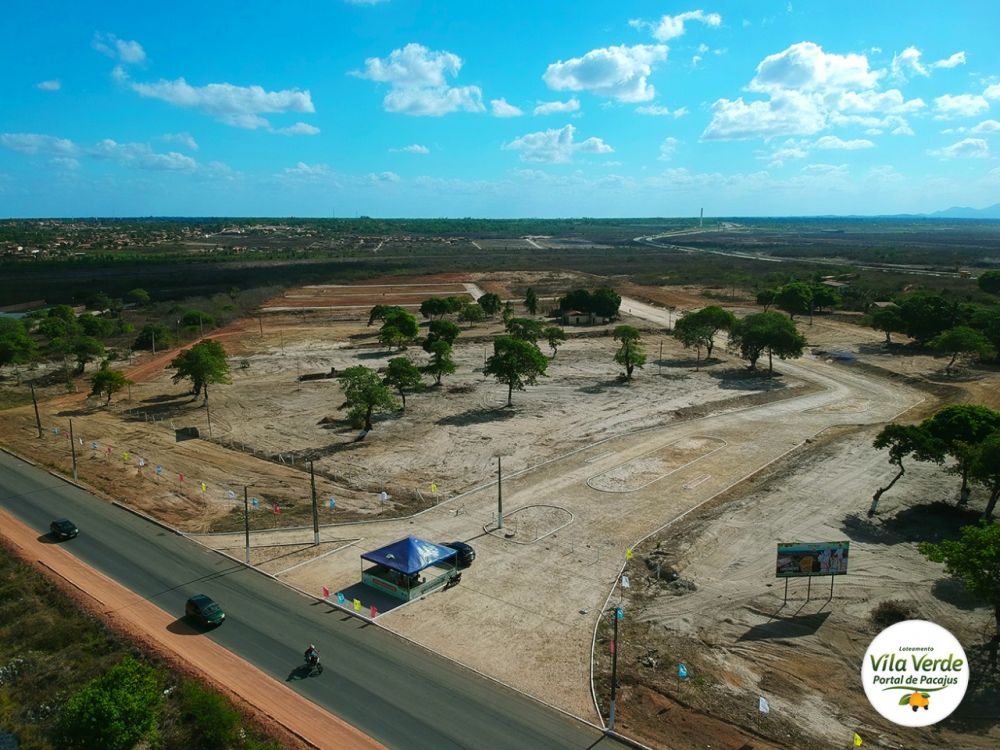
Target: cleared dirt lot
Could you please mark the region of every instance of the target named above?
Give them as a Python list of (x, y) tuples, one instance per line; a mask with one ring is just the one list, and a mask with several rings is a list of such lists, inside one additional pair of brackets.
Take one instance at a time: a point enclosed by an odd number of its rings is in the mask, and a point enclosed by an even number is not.
[[(596, 717), (590, 685), (591, 639), (630, 546), (690, 511), (682, 533), (660, 537), (680, 573), (699, 587), (683, 597), (653, 596), (644, 579), (652, 542), (640, 545), (629, 567), (639, 599), (625, 603), (637, 630), (622, 647), (623, 662), (651, 679), (629, 681), (619, 705), (622, 726), (656, 746), (699, 747), (706, 736), (715, 747), (831, 746), (852, 726), (881, 731), (856, 684), (860, 656), (868, 642), (867, 603), (912, 587), (926, 616), (947, 624), (976, 608), (950, 610), (925, 594), (941, 579), (940, 568), (918, 558), (911, 543), (872, 545), (882, 558), (865, 563), (865, 530), (845, 525), (890, 469), (884, 457), (869, 448), (874, 429), (904, 412), (916, 418), (935, 401), (910, 378), (932, 387), (941, 361), (908, 359), (900, 377), (814, 355), (776, 364), (779, 378), (748, 377), (727, 354), (696, 372), (689, 353), (661, 333), (680, 311), (700, 303), (694, 290), (651, 290), (655, 306), (628, 297), (622, 304), (625, 321), (642, 327), (650, 362), (626, 385), (612, 359), (616, 344), (599, 329), (576, 330), (550, 361), (548, 375), (504, 408), (506, 388), (483, 378), (481, 367), (500, 324), (494, 321), (463, 330), (454, 350), (459, 370), (439, 387), (408, 396), (406, 412), (381, 417), (363, 442), (343, 419), (342, 394), (335, 378), (300, 382), (296, 376), (363, 364), (377, 369), (396, 355), (376, 346), (362, 299), (407, 304), (410, 284), (514, 293), (530, 282), (544, 295), (595, 281), (566, 275), (492, 275), (442, 279), (395, 279), (390, 293), (362, 287), (291, 293), (274, 302), (325, 297), (310, 310), (276, 310), (216, 334), (233, 357), (233, 385), (211, 389), (213, 438), (175, 443), (174, 427), (194, 425), (207, 434), (208, 413), (162, 370), (171, 355), (135, 369), (132, 400), (109, 412), (67, 396), (44, 404), (45, 439), (36, 440), (28, 408), (0, 414), (0, 430), (44, 460), (68, 469), (67, 418), (85, 439), (80, 471), (85, 482), (191, 531), (203, 530), (241, 505), (243, 484), (260, 501), (253, 515), (255, 563), (308, 593), (344, 590), (359, 581), (359, 553), (412, 533), (435, 541), (470, 540), (479, 556), (458, 587), (379, 615), (378, 623), (553, 704), (590, 719)], [(836, 614), (801, 621), (807, 632), (767, 636), (775, 595), (767, 586), (775, 541), (832, 535), (858, 544)], [(818, 350), (856, 350), (859, 362), (887, 370), (904, 360), (880, 348), (881, 333), (819, 319), (803, 331)], [(308, 548), (313, 531), (275, 528), (307, 517), (309, 459), (318, 471), (323, 545)], [(682, 648), (713, 690), (663, 695)], [(495, 530), (497, 454), (502, 456), (507, 535)], [(756, 690), (773, 697), (775, 731), (755, 724)], [(759, 493), (751, 476), (763, 468), (780, 469), (790, 482)], [(242, 534), (199, 536), (206, 543), (242, 558)], [(721, 674), (715, 652), (738, 656), (734, 674)], [(425, 508), (418, 516), (362, 523), (382, 512), (402, 514)], [(946, 492), (939, 475), (926, 475), (926, 492)], [(888, 514), (902, 497), (903, 487), (883, 500)], [(815, 703), (823, 698), (838, 708), (826, 717)], [(404, 353), (423, 365), (426, 354), (413, 346)], [(988, 392), (989, 377), (964, 384)], [(659, 668), (638, 661), (652, 653)], [(829, 691), (814, 670), (828, 673)], [(796, 669), (815, 677), (790, 679)], [(973, 638), (959, 621), (955, 633)]]

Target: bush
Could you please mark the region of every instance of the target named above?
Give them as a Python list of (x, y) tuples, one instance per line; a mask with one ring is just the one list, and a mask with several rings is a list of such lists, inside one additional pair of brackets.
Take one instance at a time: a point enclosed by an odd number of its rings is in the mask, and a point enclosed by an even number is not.
[(873, 624), (879, 631), (899, 622), (911, 619), (915, 619), (916, 614), (912, 606), (904, 602), (896, 600), (890, 600), (879, 603), (872, 611), (870, 615), (870, 619)]
[(241, 716), (228, 702), (224, 697), (207, 689), (196, 682), (184, 681), (179, 692), (180, 700), (180, 711), (182, 719), (192, 727), (189, 747), (207, 750), (229, 747), (238, 743), (241, 725)]
[(89, 682), (71, 696), (61, 711), (57, 729), (61, 747), (82, 750), (130, 750), (141, 740), (155, 735), (162, 707), (162, 697), (159, 673), (127, 655), (122, 661), (105, 674)]

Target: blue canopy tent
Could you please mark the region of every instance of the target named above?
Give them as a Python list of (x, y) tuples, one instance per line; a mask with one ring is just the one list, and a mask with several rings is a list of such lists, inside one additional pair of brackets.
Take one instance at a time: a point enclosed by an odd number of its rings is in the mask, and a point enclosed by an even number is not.
[[(451, 582), (457, 582), (457, 550), (426, 541), (411, 535), (378, 549), (361, 554), (361, 559), (375, 564), (371, 568), (362, 569), (362, 583), (401, 599), (408, 601)], [(419, 574), (426, 571), (425, 577)]]

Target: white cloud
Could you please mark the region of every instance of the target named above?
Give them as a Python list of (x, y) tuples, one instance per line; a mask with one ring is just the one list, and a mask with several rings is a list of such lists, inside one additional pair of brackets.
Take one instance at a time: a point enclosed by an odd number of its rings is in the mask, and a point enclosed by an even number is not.
[(984, 91), (983, 95), (986, 99), (995, 100), (1000, 99), (1000, 83), (989, 85)]
[(987, 133), (995, 133), (1000, 132), (1000, 121), (992, 119), (988, 119), (971, 128), (970, 132), (978, 134)]
[(966, 63), (966, 53), (963, 51), (959, 51), (944, 59), (935, 62), (930, 65), (931, 68), (939, 69), (941, 68), (948, 69), (953, 68)]
[(499, 99), (495, 99), (490, 101), (493, 116), (501, 118), (519, 117), (524, 114), (521, 109), (508, 103), (503, 97)]
[(989, 108), (989, 104), (984, 96), (966, 94), (952, 95), (947, 94), (934, 99), (935, 107), (935, 119), (940, 120), (974, 116), (980, 114)]
[(638, 45), (630, 47), (620, 45), (592, 50), (581, 57), (550, 64), (543, 76), (545, 83), (553, 90), (588, 91), (597, 95), (609, 97), (624, 102), (634, 102), (649, 101), (655, 97), (655, 89), (647, 81), (655, 63), (666, 59), (668, 49), (666, 45)]
[(713, 117), (702, 137), (707, 140), (760, 138), (768, 138), (780, 135), (810, 135), (820, 131), (827, 125), (825, 115), (814, 98), (790, 90), (768, 100), (745, 103), (741, 96), (735, 100), (719, 99), (712, 105)]
[(671, 160), (676, 150), (679, 140), (673, 137), (667, 137), (661, 144), (659, 150), (659, 160), (666, 161)]
[(430, 154), (430, 148), (420, 144), (413, 144), (400, 148), (391, 148), (390, 152), (400, 153), (423, 154)]
[(843, 140), (836, 136), (823, 136), (814, 143), (812, 147), (823, 150), (855, 150), (871, 148), (875, 145), (872, 141), (865, 139), (861, 139)]
[(103, 54), (122, 63), (129, 64), (138, 64), (146, 61), (146, 56), (142, 47), (136, 40), (128, 41), (117, 38), (114, 34), (108, 34), (96, 32), (92, 41), (92, 47)]
[(844, 55), (824, 52), (820, 46), (811, 42), (801, 42), (792, 45), (781, 52), (767, 56), (757, 67), (756, 74), (748, 88), (753, 91), (766, 92), (793, 90), (801, 92), (827, 92), (875, 88), (882, 73), (870, 70), (866, 55), (851, 53)]
[(0, 138), (0, 145), (20, 153), (32, 155), (40, 153), (61, 156), (73, 156), (79, 153), (80, 149), (76, 144), (69, 140), (46, 135), (29, 133), (1, 133)]
[(928, 154), (939, 157), (943, 159), (964, 158), (988, 158), (990, 154), (989, 146), (985, 140), (974, 138), (967, 138), (949, 146), (937, 149), (928, 150)]
[(322, 131), (317, 127), (304, 122), (296, 122), (294, 125), (282, 128), (275, 129), (273, 132), (284, 135), (317, 135)]
[(316, 164), (312, 165), (299, 161), (295, 167), (285, 168), (283, 171), (285, 175), (296, 177), (315, 178), (328, 176), (330, 173), (329, 167), (325, 164)]
[(117, 65), (112, 69), (111, 76), (117, 83), (125, 83), (129, 78), (128, 73), (122, 65)]
[(559, 113), (574, 112), (580, 110), (580, 102), (576, 97), (572, 97), (571, 99), (565, 102), (561, 101), (539, 102), (533, 111), (533, 115), (547, 115), (555, 113)]
[(706, 13), (701, 10), (695, 10), (682, 13), (675, 16), (663, 15), (658, 21), (648, 22), (637, 19), (630, 20), (628, 25), (638, 29), (645, 28), (650, 30), (653, 37), (659, 41), (665, 41), (682, 36), (685, 32), (685, 23), (689, 21), (697, 21), (711, 27), (718, 27), (721, 23), (721, 16), (717, 13)]
[(159, 99), (176, 106), (196, 109), (215, 118), (224, 123), (238, 127), (252, 129), (271, 126), (269, 121), (259, 115), (263, 113), (315, 112), (309, 91), (294, 89), (275, 91), (265, 91), (260, 85), (240, 86), (227, 83), (213, 83), (199, 87), (190, 86), (182, 77), (172, 81), (162, 80), (156, 83), (132, 83), (131, 88), (143, 97)]
[(574, 153), (610, 153), (614, 150), (600, 138), (592, 137), (578, 143), (574, 141), (575, 129), (573, 125), (569, 124), (560, 129), (552, 129), (526, 134), (502, 146), (502, 150), (513, 150), (521, 152), (521, 161), (539, 163), (565, 163), (570, 162)]
[(928, 69), (920, 61), (922, 53), (918, 48), (911, 46), (899, 53), (894, 55), (890, 67), (892, 79), (905, 82), (908, 78), (908, 73), (912, 73), (926, 77), (929, 73)]
[(923, 108), (927, 105), (921, 98), (906, 100), (899, 89), (891, 89), (886, 91), (880, 92), (870, 90), (841, 92), (837, 97), (835, 106), (837, 111), (845, 113), (869, 113), (879, 111), (899, 114), (913, 112)]
[(52, 165), (65, 170), (75, 170), (80, 167), (80, 163), (76, 158), (70, 157), (54, 157), (50, 162)]
[(374, 173), (368, 173), (367, 180), (373, 184), (388, 184), (397, 183), (401, 181), (400, 175), (390, 171), (384, 171), (386, 172)]
[(57, 91), (61, 89), (61, 81), (54, 79), (50, 80), (42, 81), (36, 84), (36, 88), (37, 88), (43, 91)]
[(672, 116), (678, 118), (685, 116), (688, 112), (687, 108), (682, 107), (675, 110), (671, 110), (665, 106), (653, 105), (644, 105), (635, 108), (637, 113), (650, 116)]
[(904, 135), (911, 136), (915, 135), (915, 133), (908, 123), (904, 122), (898, 126), (891, 131), (890, 130), (890, 134), (895, 136)]
[(162, 136), (163, 141), (178, 143), (190, 150), (195, 151), (199, 150), (199, 145), (191, 134), (186, 132), (179, 133), (170, 133)]
[(411, 43), (402, 48), (393, 50), (386, 59), (374, 57), (365, 60), (365, 70), (352, 72), (358, 77), (390, 84), (390, 89), (383, 101), (384, 110), (416, 116), (439, 116), (460, 110), (475, 112), (484, 111), (481, 89), (476, 86), (451, 87), (447, 78), (457, 76), (463, 64), (462, 59), (453, 53), (445, 51), (433, 51), (419, 44)]
[(155, 153), (147, 144), (135, 143), (120, 144), (111, 139), (104, 139), (87, 151), (89, 155), (99, 159), (111, 160), (126, 166), (152, 170), (181, 171), (187, 171), (194, 170), (197, 166), (197, 162), (190, 157), (176, 152), (170, 152), (165, 154)]

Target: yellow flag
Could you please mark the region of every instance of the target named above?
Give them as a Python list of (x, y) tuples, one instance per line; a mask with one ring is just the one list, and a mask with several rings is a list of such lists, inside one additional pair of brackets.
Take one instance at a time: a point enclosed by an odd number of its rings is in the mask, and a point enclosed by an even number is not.
[(626, 558), (627, 560), (631, 560), (633, 556), (633, 552), (632, 548), (627, 548), (626, 551)]
[(437, 487), (436, 483), (432, 482), (430, 486), (431, 490), (432, 493), (436, 493), (438, 488)]
[(859, 734), (855, 733), (853, 735), (853, 744), (856, 748), (862, 746), (863, 741)]
[(362, 604), (360, 600), (355, 598), (353, 603), (354, 605), (354, 609), (356, 612), (360, 612), (362, 607)]

